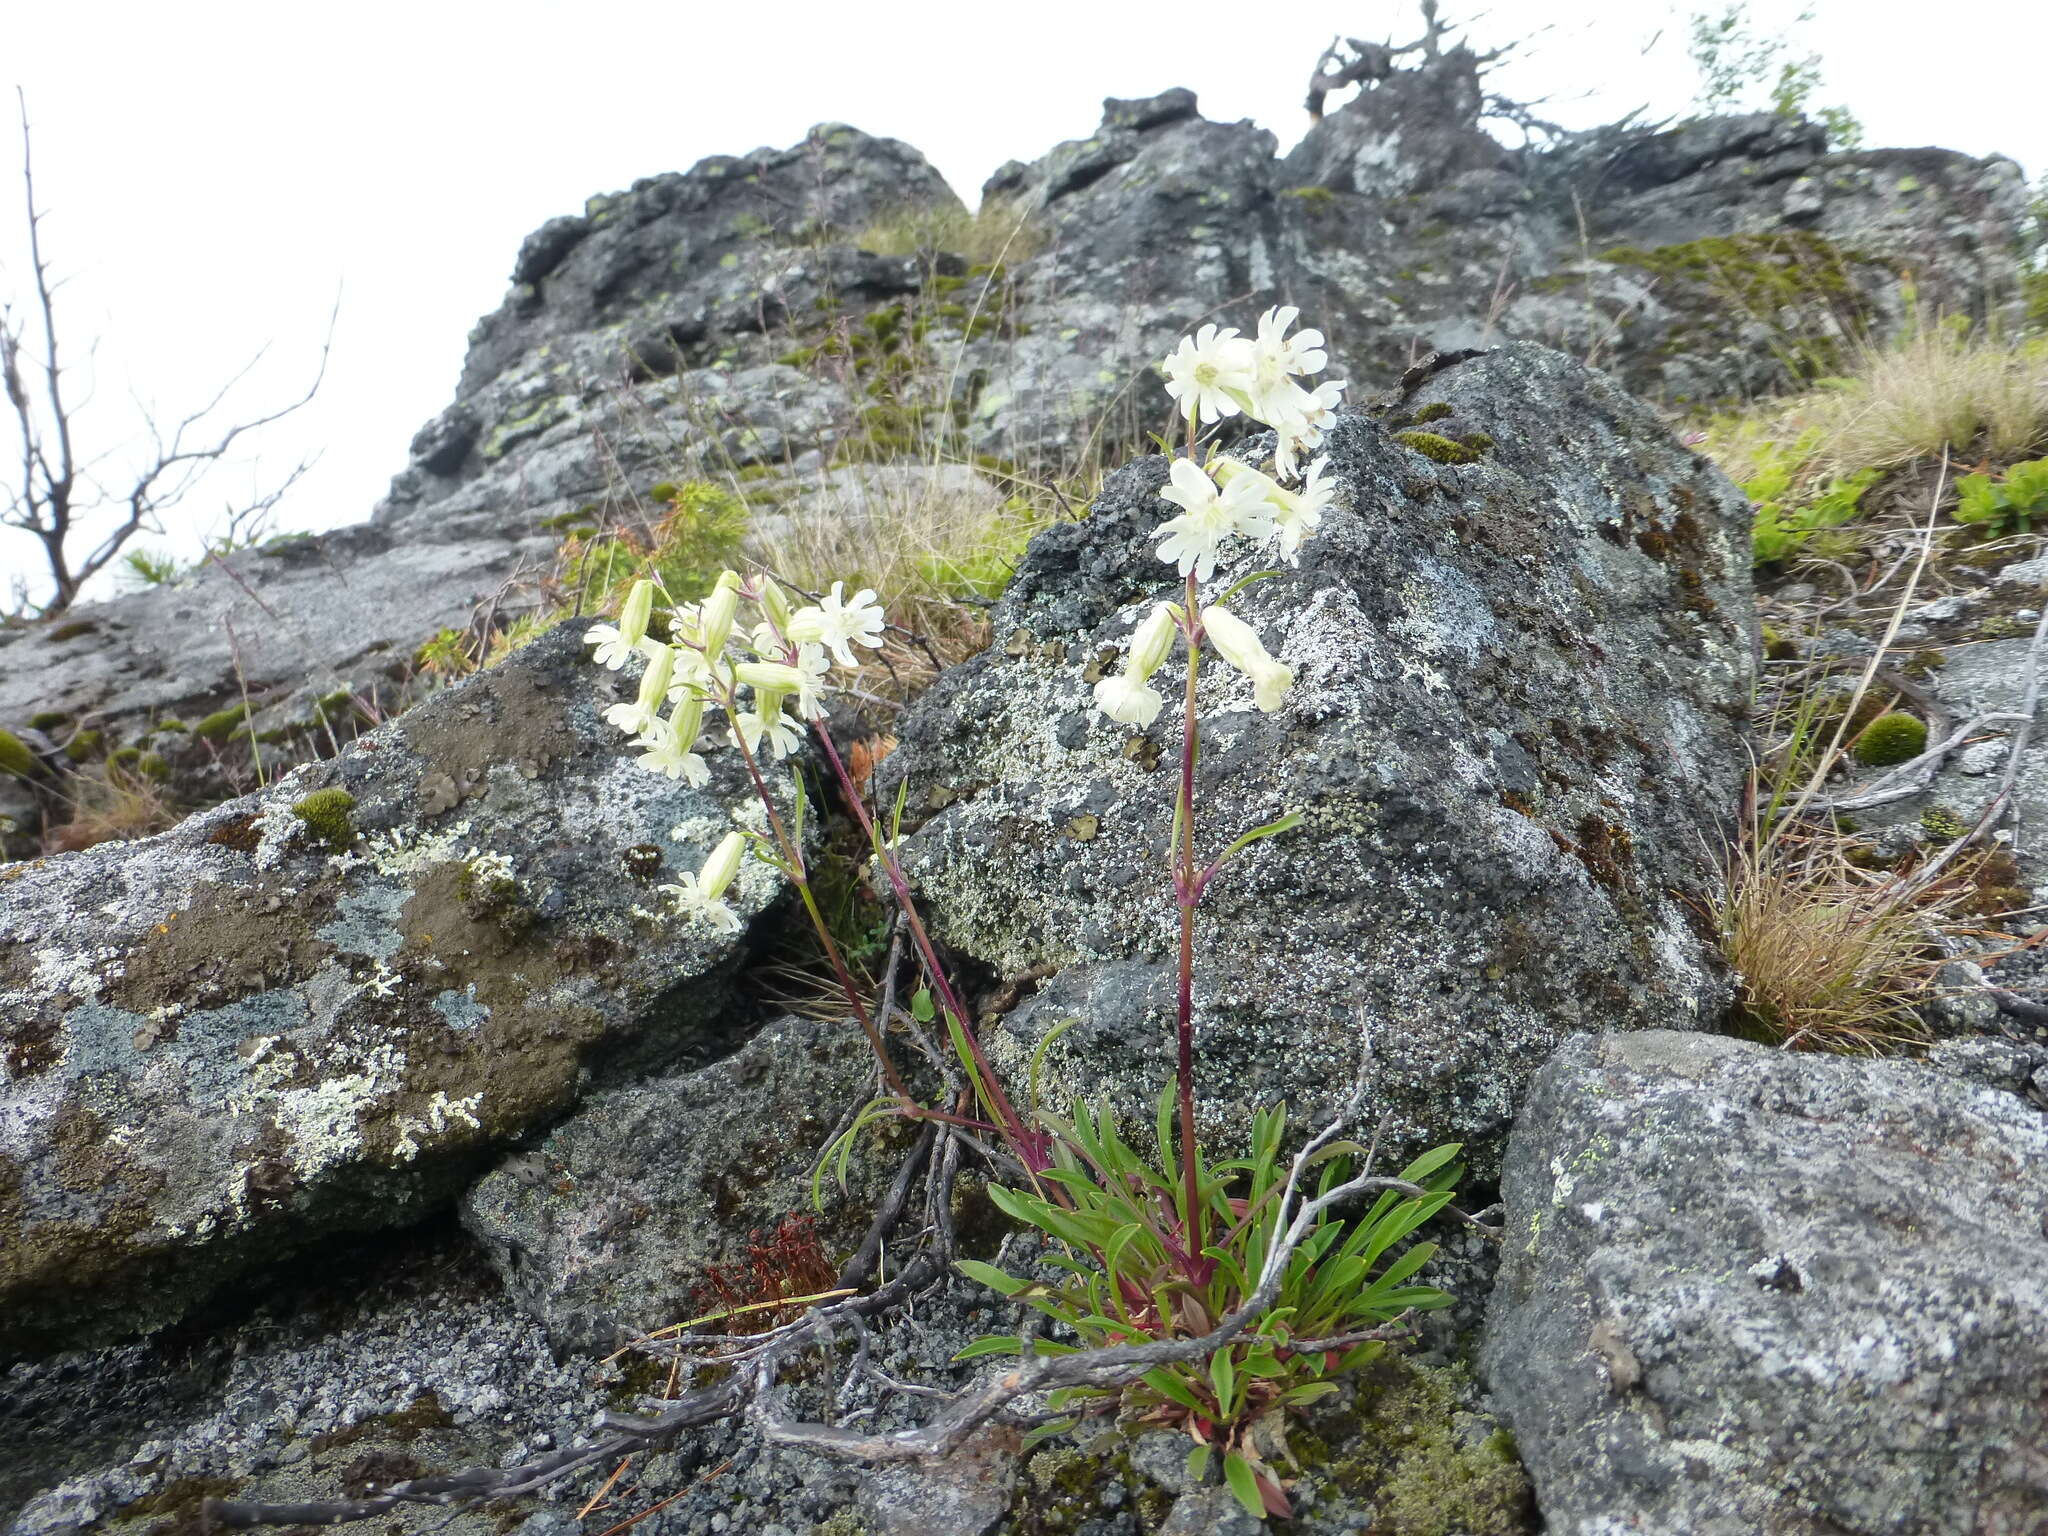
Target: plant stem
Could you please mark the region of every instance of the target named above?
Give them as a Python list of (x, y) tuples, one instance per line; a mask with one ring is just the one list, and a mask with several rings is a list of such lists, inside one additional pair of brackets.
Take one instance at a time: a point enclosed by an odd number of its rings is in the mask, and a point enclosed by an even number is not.
[(1199, 1267), (1204, 1243), (1193, 1095), (1194, 1052), (1192, 1000), (1195, 908), (1202, 894), (1195, 863), (1194, 816), (1194, 775), (1199, 746), (1197, 687), (1202, 632), (1195, 576), (1190, 572), (1186, 584), (1186, 636), (1188, 655), (1177, 823), (1180, 829), (1180, 847), (1174, 851), (1175, 869), (1174, 887), (1179, 911), (1179, 954), (1177, 1008), (1177, 1080), (1185, 1226), (1190, 1267)]
[[(733, 735), (803, 905), (811, 920), (839, 986), (875, 1054), (889, 1089), (909, 1110), (921, 1116), (925, 1113), (908, 1091), (888, 1053), (886, 1045), (831, 934), (812, 891), (802, 853), (785, 828), (752, 753), (735, 722)], [(731, 699), (725, 701), (729, 720), (738, 718)]]
[(824, 750), (842, 790), (881, 861), (893, 893), (942, 1006), (956, 1022), (970, 1052), (972, 1068), (986, 1092), (1004, 1135), (1027, 1170), (1035, 1173), (1050, 1165), (1045, 1153), (1045, 1134), (1029, 1130), (1010, 1103), (985, 1055), (971, 1019), (954, 990), (938, 958), (894, 853), (877, 832), (860, 794), (837, 751), (823, 717), (811, 721), (814, 732)]

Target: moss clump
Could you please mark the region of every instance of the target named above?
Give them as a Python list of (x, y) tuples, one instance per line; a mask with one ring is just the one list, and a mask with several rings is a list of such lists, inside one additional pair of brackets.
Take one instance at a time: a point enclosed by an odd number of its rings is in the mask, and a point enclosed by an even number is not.
[(1920, 819), (1921, 828), (1932, 838), (1943, 841), (1952, 841), (1967, 835), (1971, 829), (1971, 823), (1952, 810), (1942, 806), (1935, 806), (1924, 811)]
[(1856, 741), (1854, 751), (1859, 761), (1870, 767), (1888, 767), (1909, 761), (1926, 750), (1929, 730), (1924, 722), (1909, 713), (1893, 712), (1881, 716), (1871, 723)]
[(131, 768), (137, 765), (142, 754), (140, 747), (129, 745), (118, 748), (111, 753), (108, 760), (116, 767)]
[(1312, 208), (1321, 209), (1329, 207), (1335, 200), (1335, 194), (1331, 188), (1317, 185), (1305, 185), (1283, 189), (1282, 195), (1293, 198)]
[(193, 733), (206, 740), (220, 742), (228, 740), (245, 721), (249, 712), (247, 703), (240, 703), (215, 712), (206, 716), (192, 728)]
[(1484, 432), (1472, 432), (1459, 440), (1476, 454), (1483, 454), (1496, 446), (1494, 437)]
[(0, 773), (23, 778), (33, 776), (37, 765), (35, 756), (25, 744), (13, 733), (0, 728)]
[[(1345, 1426), (1342, 1451), (1320, 1469), (1348, 1495), (1369, 1499), (1378, 1517), (1371, 1529), (1389, 1536), (1514, 1536), (1528, 1529), (1531, 1493), (1510, 1434), (1464, 1406), (1461, 1375), (1454, 1369), (1423, 1368), (1389, 1355), (1368, 1366), (1359, 1384), (1356, 1427)], [(1305, 1463), (1320, 1462), (1328, 1451), (1309, 1434), (1290, 1435)]]
[(169, 761), (161, 754), (156, 752), (144, 752), (138, 758), (135, 766), (144, 777), (159, 782), (169, 779), (171, 772)]
[(1432, 402), (1416, 410), (1411, 417), (1411, 424), (1417, 426), (1424, 425), (1430, 422), (1447, 418), (1454, 414), (1453, 409), (1449, 404), (1442, 402)]
[(316, 791), (293, 803), (291, 810), (306, 827), (311, 836), (334, 852), (345, 851), (356, 835), (349, 816), (355, 804), (355, 797), (344, 789), (330, 788)]
[(103, 743), (103, 733), (96, 730), (85, 730), (75, 734), (66, 745), (64, 749), (66, 757), (74, 763), (82, 763), (99, 756)]
[(1455, 465), (1475, 462), (1480, 456), (1478, 452), (1465, 444), (1433, 432), (1421, 431), (1404, 431), (1395, 434), (1396, 438), (1407, 447), (1438, 463)]
[(43, 711), (30, 716), (27, 723), (31, 729), (47, 731), (61, 727), (70, 723), (71, 717), (69, 713), (62, 711)]

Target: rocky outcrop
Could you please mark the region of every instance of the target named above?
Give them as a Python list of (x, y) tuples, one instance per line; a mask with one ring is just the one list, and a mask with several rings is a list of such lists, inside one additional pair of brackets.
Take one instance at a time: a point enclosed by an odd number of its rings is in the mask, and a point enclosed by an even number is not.
[[(1298, 679), (1281, 712), (1257, 714), (1235, 674), (1204, 675), (1205, 747), (1197, 788), (1206, 849), (1295, 809), (1304, 825), (1259, 846), (1212, 886), (1198, 932), (1200, 1089), (1218, 1122), (1282, 1098), (1310, 1118), (1341, 1100), (1369, 1037), (1374, 1108), (1391, 1110), (1402, 1137), (1466, 1140), (1483, 1167), (1504, 1132), (1525, 1078), (1570, 1030), (1714, 1017), (1726, 986), (1699, 917), (1739, 786), (1751, 657), (1746, 502), (1608, 377), (1526, 344), (1457, 361), (1418, 383), (1387, 419), (1343, 418), (1326, 445), (1342, 501), (1292, 569), (1247, 588), (1234, 605)], [(1173, 910), (1162, 863), (1179, 714), (1136, 732), (1096, 713), (1089, 687), (1175, 578), (1153, 551), (1166, 465), (1152, 458), (1116, 473), (1088, 518), (1041, 534), (994, 615), (991, 650), (945, 676), (916, 706), (885, 772), (908, 776), (911, 813), (923, 819), (906, 856), (945, 942), (1001, 979), (1055, 976), (1004, 1020), (996, 1048), (1018, 1068), (1047, 1030), (1076, 1019), (1048, 1056), (1052, 1100), (1105, 1091), (1140, 1112), (1170, 1073)], [(1428, 437), (1395, 429), (1419, 416), (1441, 444), (1493, 439), (1470, 463), (1437, 463)]]
[(1659, 1032), (1573, 1041), (1534, 1079), (1502, 1178), (1509, 1222), (1483, 1359), (1497, 1403), (1515, 1433), (1551, 1531), (1576, 1536), (1628, 1529), (1694, 1535), (2021, 1532), (2048, 1521), (2048, 1473), (2039, 1436), (2048, 1358), (2040, 1330), (2048, 1271), (2048, 1120), (2032, 1101), (1919, 1065), (1787, 1054), (1710, 1036)]
[[(463, 1197), (463, 1220), (488, 1251), (511, 1296), (545, 1326), (558, 1347), (607, 1352), (631, 1337), (705, 1310), (696, 1304), (711, 1266), (736, 1264), (746, 1238), (811, 1211), (810, 1175), (846, 1115), (870, 1098), (874, 1057), (851, 1021), (827, 1023), (790, 1017), (766, 1025), (740, 1050), (707, 1068), (655, 1078), (595, 1094), (540, 1144), (500, 1164)], [(851, 1193), (827, 1177), (831, 1215), (820, 1234), (837, 1251), (856, 1247), (873, 1203), (861, 1160)]]
[(1386, 78), (1325, 118), (1284, 158), (1264, 128), (1203, 120), (1191, 91), (1108, 103), (1098, 132), (996, 172), (983, 198), (1025, 222), (996, 263), (964, 257), (929, 220), (920, 250), (864, 232), (907, 213), (960, 214), (957, 198), (913, 148), (824, 124), (792, 148), (713, 158), (550, 220), (521, 246), (507, 300), (477, 325), (455, 401), (419, 433), (371, 527), (277, 544), (212, 563), (175, 589), (82, 608), (62, 624), (0, 635), (0, 728), (55, 714), (133, 745), (154, 716), (189, 717), (254, 697), (256, 731), (293, 731), (319, 698), (346, 691), (383, 710), (421, 642), (484, 605), (500, 621), (532, 597), (498, 592), (510, 572), (543, 570), (565, 524), (638, 520), (651, 486), (699, 474), (747, 484), (756, 515), (770, 520), (834, 462), (931, 457), (914, 435), (936, 423), (958, 457), (981, 452), (1049, 473), (1142, 439), (1158, 422), (1140, 380), (1177, 335), (1207, 318), (1242, 325), (1276, 301), (1300, 304), (1329, 335), (1340, 375), (1367, 389), (1425, 352), (1527, 338), (1609, 367), (1637, 392), (1678, 402), (1746, 396), (1834, 367), (1850, 340), (1891, 334), (1912, 302), (1945, 314), (1991, 314), (2013, 296), (2024, 185), (2016, 166), (1932, 149), (1828, 154), (1817, 127), (1769, 115), (1602, 129), (1508, 149), (1485, 131), (1478, 60), (1457, 46)]
[[(599, 715), (609, 690), (633, 685), (590, 665), (573, 624), (322, 763), (157, 836), (0, 870), (0, 1355), (152, 1328), (246, 1271), (334, 1232), (392, 1227), (448, 1202), (508, 1140), (566, 1110), (593, 1064), (724, 1052), (748, 1024), (730, 985), (746, 941), (658, 918), (657, 883), (699, 863), (747, 801), (735, 753), (716, 753), (716, 778), (699, 792), (638, 768)], [(735, 888), (750, 919), (776, 902), (775, 876), (751, 864)]]

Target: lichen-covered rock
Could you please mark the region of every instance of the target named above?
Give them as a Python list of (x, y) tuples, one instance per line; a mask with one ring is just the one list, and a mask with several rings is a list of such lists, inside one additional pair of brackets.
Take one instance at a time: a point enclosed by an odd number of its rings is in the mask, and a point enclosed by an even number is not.
[[(1520, 344), (1453, 363), (1415, 388), (1398, 411), (1430, 410), (1433, 430), (1496, 440), (1480, 463), (1438, 465), (1371, 418), (1343, 417), (1326, 445), (1341, 502), (1293, 569), (1248, 587), (1233, 605), (1297, 675), (1284, 709), (1262, 716), (1235, 672), (1205, 670), (1198, 817), (1203, 856), (1290, 809), (1306, 818), (1299, 829), (1256, 846), (1211, 886), (1198, 931), (1199, 1091), (1215, 1124), (1281, 1098), (1312, 1118), (1342, 1097), (1369, 1037), (1373, 1106), (1393, 1111), (1401, 1137), (1466, 1140), (1484, 1164), (1527, 1076), (1569, 1030), (1713, 1017), (1725, 990), (1699, 915), (1739, 788), (1751, 651), (1745, 501), (1607, 377), (1544, 349)], [(991, 650), (945, 676), (908, 717), (886, 775), (907, 775), (916, 830), (906, 857), (944, 941), (1004, 979), (1059, 973), (994, 1032), (995, 1051), (1015, 1071), (1049, 1028), (1076, 1019), (1049, 1054), (1053, 1101), (1107, 1090), (1129, 1111), (1144, 1111), (1168, 1073), (1175, 920), (1162, 859), (1179, 739), (1177, 708), (1141, 732), (1100, 716), (1089, 688), (1175, 578), (1153, 552), (1166, 464), (1151, 458), (1114, 475), (1090, 517), (1040, 534), (995, 616)], [(1154, 684), (1173, 699), (1183, 687), (1178, 659)], [(1257, 566), (1250, 557), (1216, 576), (1218, 588)]]
[[(487, 1249), (513, 1297), (544, 1324), (558, 1347), (608, 1352), (629, 1336), (688, 1317), (710, 1266), (739, 1260), (748, 1235), (811, 1212), (810, 1174), (846, 1115), (870, 1098), (874, 1059), (855, 1025), (785, 1017), (766, 1026), (738, 1051), (710, 1066), (593, 1094), (538, 1146), (513, 1156), (474, 1186), (462, 1201), (463, 1220)], [(822, 1233), (836, 1248), (851, 1248), (867, 1221), (859, 1194), (842, 1197), (829, 1177), (824, 1187), (835, 1197)]]
[(2048, 1362), (2040, 1321), (2048, 1304), (2048, 1118), (2027, 1099), (1908, 1062), (1863, 1061), (1769, 1051), (1716, 1036), (1654, 1032), (1570, 1041), (1534, 1079), (1503, 1170), (1508, 1229), (1483, 1360), (1498, 1407), (1515, 1432), (1550, 1530), (1560, 1536), (1638, 1531), (1707, 1536), (2025, 1532), (2048, 1526), (2048, 1463), (2042, 1456), (2042, 1396)]
[[(599, 711), (630, 679), (589, 666), (574, 623), (321, 763), (156, 837), (0, 869), (0, 1355), (139, 1330), (174, 1317), (200, 1295), (325, 1233), (399, 1224), (446, 1200), (508, 1139), (571, 1105), (593, 1056), (668, 1060), (742, 1035), (729, 981), (747, 940), (660, 918), (656, 884), (698, 864), (749, 800), (734, 753), (715, 752), (712, 785), (696, 791), (637, 767)], [(777, 900), (777, 877), (750, 863), (734, 890), (749, 919)]]

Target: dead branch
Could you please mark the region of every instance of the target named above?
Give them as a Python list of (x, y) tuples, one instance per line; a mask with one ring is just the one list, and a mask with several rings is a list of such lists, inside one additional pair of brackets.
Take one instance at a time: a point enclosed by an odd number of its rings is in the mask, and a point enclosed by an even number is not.
[[(332, 313), (313, 380), (302, 395), (273, 411), (224, 426), (210, 425), (211, 418), (262, 357), (261, 351), (222, 385), (210, 399), (166, 430), (145, 410), (151, 456), (120, 492), (108, 490), (92, 470), (97, 460), (80, 460), (73, 429), (81, 404), (68, 396), (55, 303), (56, 287), (40, 236), (44, 215), (35, 190), (31, 127), (24, 90), (17, 86), (31, 275), (42, 357), (31, 358), (12, 306), (0, 303), (0, 380), (20, 438), (19, 481), (0, 496), (0, 524), (29, 534), (40, 544), (53, 591), (34, 611), (45, 616), (63, 611), (139, 532), (162, 533), (162, 515), (175, 507), (241, 438), (293, 414), (311, 402), (324, 381), (339, 304)], [(312, 463), (303, 459), (276, 489), (243, 508), (229, 510), (230, 533), (267, 513)], [(84, 554), (78, 549), (86, 526), (110, 514), (116, 519), (112, 528)], [(32, 606), (24, 585), (16, 597), (24, 611)]]

